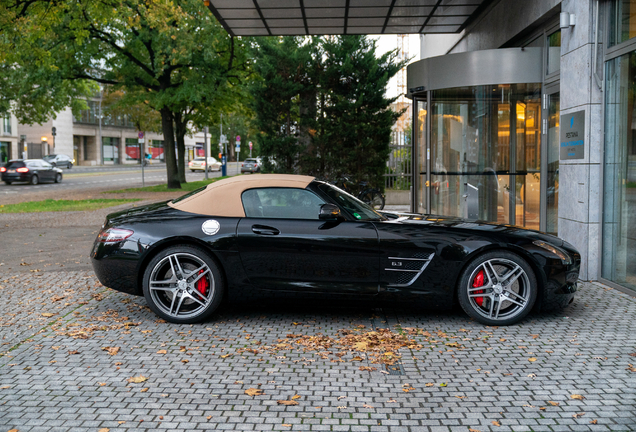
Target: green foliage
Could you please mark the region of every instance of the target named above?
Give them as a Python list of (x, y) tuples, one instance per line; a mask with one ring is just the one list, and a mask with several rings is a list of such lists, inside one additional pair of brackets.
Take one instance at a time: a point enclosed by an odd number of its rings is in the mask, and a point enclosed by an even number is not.
[[(135, 188), (131, 188), (119, 190), (114, 190), (102, 192), (103, 193), (120, 193), (143, 192), (170, 192), (170, 189), (165, 185), (154, 185), (156, 186), (151, 186)], [(187, 191), (193, 191), (201, 187), (206, 186), (211, 183), (215, 182), (219, 180), (231, 177), (232, 176), (220, 176), (222, 177), (211, 178), (211, 179), (192, 182), (182, 185), (182, 190)]]
[[(167, 0), (79, 0), (75, 1), (9, 0), (10, 3), (30, 4), (23, 13), (14, 5), (12, 19), (2, 18), (3, 31), (12, 26), (12, 20), (18, 20), (19, 31), (11, 30), (12, 40), (16, 48), (16, 54), (0, 64), (12, 66), (27, 74), (27, 80), (50, 74), (65, 85), (88, 81), (108, 85), (115, 91), (122, 91), (127, 104), (149, 107), (160, 114), (169, 187), (178, 188), (184, 179), (184, 137), (189, 131), (189, 125), (201, 126), (216, 117), (220, 110), (236, 105), (235, 91), (245, 77), (249, 67), (245, 39), (230, 37), (200, 0), (182, 0), (178, 2)], [(175, 134), (179, 155), (179, 171), (175, 152)], [(60, 100), (62, 105), (72, 102)], [(22, 13), (24, 22), (17, 18)]]
[(64, 211), (89, 211), (139, 201), (141, 199), (99, 199), (77, 200), (57, 200), (49, 199), (41, 201), (33, 201), (14, 204), (0, 205), (0, 214), (5, 213), (26, 213), (41, 212)]
[(377, 187), (383, 187), (383, 176), (388, 155), (391, 129), (400, 114), (390, 110), (391, 99), (387, 99), (384, 95), (389, 79), (399, 71), (403, 64), (395, 62), (397, 53), (391, 52), (377, 58), (375, 42), (363, 36), (337, 36), (320, 38), (287, 37), (261, 40), (256, 54), (255, 68), (260, 78), (252, 87), (257, 124), (262, 133), (259, 139), (262, 155), (272, 156), (277, 163), (264, 168), (279, 172), (295, 172), (335, 179), (347, 173), (355, 183), (365, 179)]

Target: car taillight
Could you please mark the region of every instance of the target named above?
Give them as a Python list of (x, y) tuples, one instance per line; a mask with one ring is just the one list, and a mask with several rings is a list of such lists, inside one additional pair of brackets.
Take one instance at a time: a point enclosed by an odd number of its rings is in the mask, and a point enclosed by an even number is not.
[(0, 167), (0, 172), (6, 172), (6, 168), (4, 167)]
[(29, 172), (29, 168), (25, 167), (21, 167), (23, 168), (18, 168), (16, 171), (20, 173), (25, 173)]
[(257, 162), (255, 165), (254, 163), (254, 168), (257, 168), (258, 166)]
[(103, 242), (119, 242), (124, 240), (131, 236), (135, 231), (125, 229), (115, 228), (109, 228), (109, 229), (101, 231), (98, 236), (98, 241)]
[(245, 166), (244, 165), (244, 163), (241, 163), (241, 167)]

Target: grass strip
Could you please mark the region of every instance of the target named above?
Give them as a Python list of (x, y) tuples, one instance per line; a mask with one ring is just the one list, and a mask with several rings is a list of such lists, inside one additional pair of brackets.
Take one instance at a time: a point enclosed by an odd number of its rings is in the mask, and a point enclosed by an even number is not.
[(223, 176), (221, 177), (213, 178), (206, 180), (197, 181), (185, 183), (181, 183), (181, 189), (168, 189), (166, 184), (136, 188), (131, 188), (118, 190), (114, 190), (102, 192), (106, 194), (111, 193), (120, 193), (143, 192), (180, 192), (178, 191), (188, 192), (192, 191), (222, 179), (228, 178), (233, 176)]
[(0, 214), (5, 213), (28, 213), (43, 212), (66, 211), (88, 211), (139, 201), (141, 199), (98, 199), (76, 200), (57, 200), (49, 199), (42, 201), (34, 201), (12, 204), (0, 205)]

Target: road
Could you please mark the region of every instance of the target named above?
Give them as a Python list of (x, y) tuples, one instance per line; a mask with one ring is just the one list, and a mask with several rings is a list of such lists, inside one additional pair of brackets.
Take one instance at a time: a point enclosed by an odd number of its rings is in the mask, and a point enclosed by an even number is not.
[[(75, 167), (70, 170), (63, 169), (63, 180), (60, 184), (52, 183), (45, 183), (34, 185), (23, 183), (15, 183), (10, 185), (0, 182), (0, 204), (6, 204), (24, 201), (43, 199), (42, 195), (49, 195), (48, 198), (58, 198), (61, 194), (65, 195), (94, 190), (121, 189), (142, 186), (142, 172), (141, 167), (120, 167)], [(145, 167), (144, 172), (144, 180), (146, 186), (161, 184), (167, 181), (165, 165)], [(205, 176), (203, 172), (192, 173), (188, 170), (186, 174), (187, 181), (203, 180)], [(236, 162), (228, 164), (228, 175), (234, 175), (237, 171)], [(207, 175), (212, 178), (221, 176), (221, 172), (211, 172)]]

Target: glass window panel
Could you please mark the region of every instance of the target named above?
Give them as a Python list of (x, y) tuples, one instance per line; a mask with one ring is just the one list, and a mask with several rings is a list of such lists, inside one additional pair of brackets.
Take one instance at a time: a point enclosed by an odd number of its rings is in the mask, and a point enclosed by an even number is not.
[(602, 277), (625, 286), (636, 289), (636, 112), (636, 51), (606, 62), (604, 170), (602, 249)]
[(609, 42), (610, 46), (616, 45), (626, 41), (636, 36), (636, 0), (616, 0), (611, 3), (610, 21)]
[(431, 213), (497, 222), (532, 226), (538, 228), (539, 216), (541, 93), (541, 84), (498, 85), (454, 88), (434, 91), (431, 106)]
[(561, 32), (560, 30), (548, 36), (548, 44), (547, 67), (547, 73), (550, 74), (560, 70), (561, 40)]
[(547, 180), (546, 203), (546, 231), (557, 236), (558, 230), (558, 205), (559, 183), (559, 159), (560, 155), (559, 138), (560, 106), (560, 95), (559, 92), (549, 95), (548, 114), (548, 133), (547, 137), (548, 141), (547, 150)]
[(313, 193), (304, 189), (282, 188), (263, 188), (261, 189), (253, 189), (245, 191), (242, 195), (242, 200), (245, 212), (247, 217), (253, 217), (299, 219), (306, 219), (315, 220), (319, 219), (320, 208), (325, 202)]
[(426, 129), (427, 107), (427, 101), (417, 100), (417, 139), (419, 150), (418, 172), (413, 175), (420, 175), (417, 209), (418, 212), (426, 212), (426, 172), (427, 148)]

